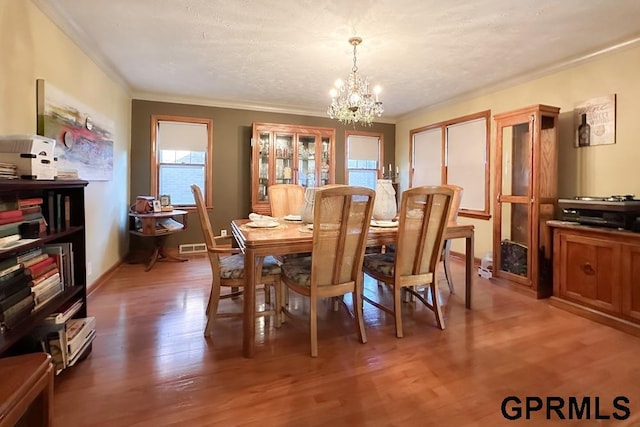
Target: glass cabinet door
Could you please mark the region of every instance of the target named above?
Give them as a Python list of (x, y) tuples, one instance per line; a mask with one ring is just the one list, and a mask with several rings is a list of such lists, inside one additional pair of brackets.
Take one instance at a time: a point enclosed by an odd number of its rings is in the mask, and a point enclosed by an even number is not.
[(294, 139), (293, 134), (281, 134), (277, 133), (275, 138), (274, 157), (274, 184), (289, 184), (293, 183), (293, 168), (294, 170), (293, 157), (294, 147), (293, 143)]
[(499, 221), (500, 245), (499, 270), (508, 273), (523, 277), (528, 277), (531, 258), (530, 226), (531, 216), (531, 202), (532, 134), (529, 121), (499, 128), (497, 132), (502, 132), (500, 141), (501, 157), (501, 178), (497, 214)]
[(320, 139), (322, 140), (321, 147), (320, 170), (320, 185), (323, 186), (330, 183), (330, 147), (331, 149), (330, 139), (328, 136), (324, 136)]
[(316, 141), (318, 137), (314, 135), (298, 135), (298, 184), (304, 187), (317, 187), (316, 176)]
[(259, 153), (257, 158), (258, 178), (257, 198), (259, 202), (263, 202), (267, 200), (267, 189), (269, 185), (269, 163), (271, 144), (271, 132), (259, 132)]

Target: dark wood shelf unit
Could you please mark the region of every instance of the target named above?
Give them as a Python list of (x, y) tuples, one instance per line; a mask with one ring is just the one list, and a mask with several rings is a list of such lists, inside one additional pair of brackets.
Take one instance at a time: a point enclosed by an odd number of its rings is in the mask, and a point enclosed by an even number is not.
[[(63, 243), (68, 242), (72, 243), (73, 258), (74, 286), (68, 288), (41, 307), (20, 321), (10, 329), (0, 334), (0, 357), (29, 352), (28, 346), (24, 347), (20, 345), (20, 341), (30, 342), (30, 336), (34, 329), (41, 325), (43, 320), (52, 313), (61, 311), (77, 300), (82, 300), (83, 306), (74, 317), (87, 317), (86, 284), (85, 188), (89, 182), (81, 180), (19, 180), (0, 180), (0, 198), (5, 200), (14, 198), (19, 199), (40, 197), (44, 200), (51, 191), (69, 197), (70, 212), (69, 225), (62, 230), (42, 235), (36, 240), (4, 252), (0, 253), (0, 260), (10, 257), (36, 247), (51, 243)], [(43, 207), (43, 214), (49, 222), (48, 214)], [(34, 348), (33, 351), (42, 351)]]

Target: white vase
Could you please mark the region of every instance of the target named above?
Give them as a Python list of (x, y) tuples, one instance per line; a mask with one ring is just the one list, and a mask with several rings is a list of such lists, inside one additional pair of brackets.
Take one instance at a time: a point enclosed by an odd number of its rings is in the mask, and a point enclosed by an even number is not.
[(395, 191), (392, 185), (392, 181), (387, 179), (377, 179), (376, 194), (372, 215), (375, 220), (392, 220), (397, 214), (397, 206), (396, 202)]

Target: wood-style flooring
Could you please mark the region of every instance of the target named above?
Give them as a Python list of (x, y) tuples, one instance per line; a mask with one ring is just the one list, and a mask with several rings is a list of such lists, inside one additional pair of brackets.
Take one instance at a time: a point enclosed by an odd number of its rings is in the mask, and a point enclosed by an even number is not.
[[(241, 357), (241, 318), (220, 318), (210, 339), (204, 339), (205, 310), (210, 284), (210, 272), (207, 259), (195, 256), (185, 263), (158, 263), (146, 274), (142, 265), (122, 264), (111, 279), (90, 295), (88, 311), (97, 321), (97, 334), (90, 357), (56, 377), (54, 406), (56, 427), (91, 426), (447, 426), (640, 426), (640, 339), (551, 306), (544, 300), (536, 300), (475, 276), (472, 311), (464, 308), (464, 276), (462, 263), (454, 261), (453, 270), (457, 293), (451, 296), (443, 280), (439, 290), (445, 307), (446, 331), (437, 330), (433, 314), (416, 303), (404, 303), (404, 339), (395, 338), (392, 318), (365, 303), (365, 318), (368, 344), (358, 342), (354, 323), (343, 306), (335, 313), (329, 303), (319, 314), (319, 358), (310, 358), (309, 338), (305, 323), (286, 322), (278, 331), (270, 318), (258, 319), (255, 359)], [(507, 404), (508, 415), (514, 416), (529, 396), (533, 405), (539, 397), (545, 404), (543, 409), (513, 421), (503, 418), (500, 405), (507, 396), (518, 396), (522, 405)], [(566, 407), (547, 418), (546, 397), (562, 398)], [(629, 398), (627, 420), (616, 420), (612, 414), (625, 415), (612, 403), (620, 395)], [(590, 405), (579, 420), (566, 406), (572, 398), (582, 405), (587, 398)], [(241, 310), (240, 299), (222, 301), (221, 310)], [(368, 279), (366, 294), (374, 295), (384, 290)], [(304, 300), (293, 297), (290, 304), (304, 311)]]

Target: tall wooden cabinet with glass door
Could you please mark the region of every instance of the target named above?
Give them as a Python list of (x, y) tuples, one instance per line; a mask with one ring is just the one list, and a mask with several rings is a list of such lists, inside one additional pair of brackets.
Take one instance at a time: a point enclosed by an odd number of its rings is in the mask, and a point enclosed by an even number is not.
[(539, 298), (549, 297), (552, 292), (551, 250), (552, 245), (550, 231), (545, 224), (547, 220), (553, 219), (557, 197), (558, 108), (544, 105), (536, 105), (495, 115), (496, 129), (496, 155), (494, 227), (493, 252), (494, 276), (515, 283), (532, 292)]
[(317, 187), (334, 182), (334, 153), (335, 129), (329, 128), (264, 123), (253, 123), (252, 150), (252, 179), (251, 188), (253, 212), (270, 215), (268, 187), (275, 184), (296, 184), (306, 187)]

